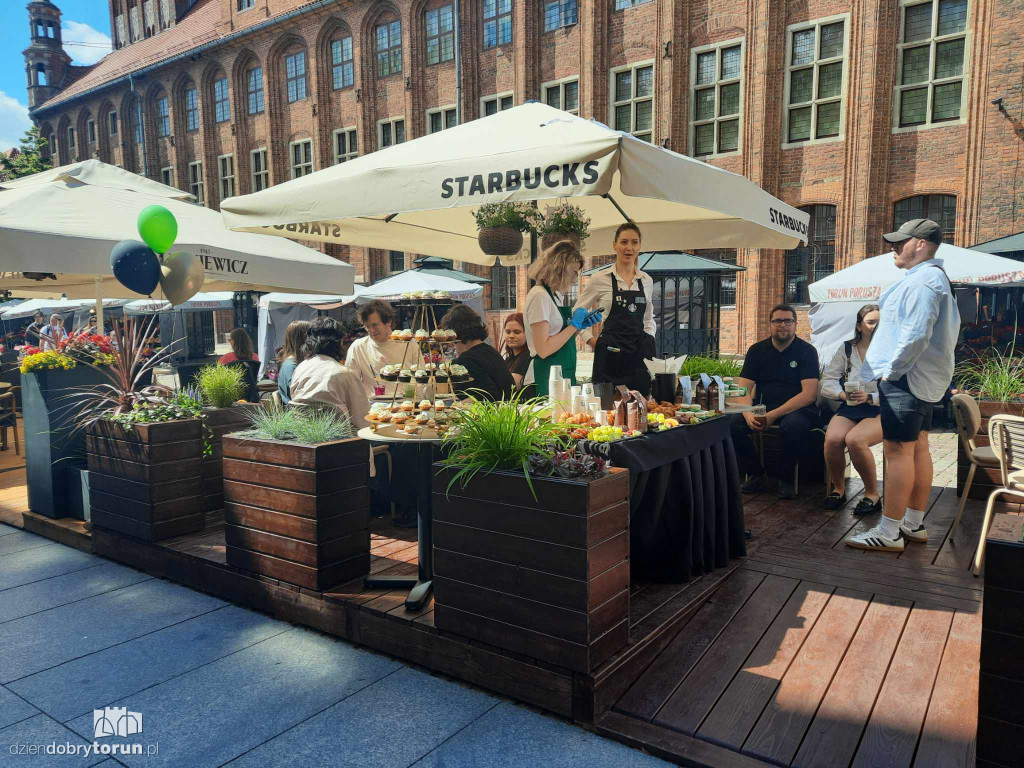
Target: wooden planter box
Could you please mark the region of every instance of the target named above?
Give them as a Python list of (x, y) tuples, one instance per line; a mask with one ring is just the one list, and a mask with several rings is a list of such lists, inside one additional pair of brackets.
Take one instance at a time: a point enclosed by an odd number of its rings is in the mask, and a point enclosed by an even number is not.
[(201, 486), (201, 458), (202, 447), (201, 422), (197, 419), (135, 425), (127, 429), (111, 421), (98, 421), (88, 428), (85, 436), (89, 474), (89, 498), (92, 524), (148, 541), (156, 541), (203, 530), (206, 521)]
[(464, 489), (457, 483), (446, 491), (454, 471), (435, 464), (433, 483), (433, 534), (435, 625), (441, 629), (586, 674), (628, 643), (629, 607), (629, 537), (628, 470), (614, 469), (603, 478), (587, 481), (532, 478), (538, 496), (535, 501), (522, 474), (499, 472), (477, 476)]
[(980, 764), (983, 759), (999, 765), (1018, 765), (1024, 748), (1024, 658), (1021, 653), (1024, 643), (1024, 542), (1020, 542), (1024, 517), (996, 513), (986, 541), (984, 591), (978, 706), (979, 710), (977, 753)]
[(223, 438), (226, 557), (228, 564), (318, 592), (369, 573), (370, 562), (369, 501), (368, 487), (369, 449), (365, 440), (353, 439), (317, 445), (278, 442), (227, 435)]
[[(991, 445), (988, 434), (989, 419), (996, 414), (1007, 414), (1017, 416), (1024, 416), (1024, 403), (1003, 403), (992, 401), (978, 401), (982, 417), (981, 428), (974, 442), (978, 447)], [(979, 468), (976, 470), (969, 497), (973, 499), (986, 500), (994, 489), (1001, 486), (1000, 469)], [(958, 458), (957, 463), (957, 497), (962, 495), (970, 465), (962, 445), (958, 438), (957, 443)]]
[(237, 405), (224, 408), (203, 408), (207, 429), (204, 435), (204, 440), (209, 442), (212, 454), (202, 456), (203, 495), (205, 502), (205, 511), (209, 514), (224, 510), (223, 472), (223, 447), (222, 443), (224, 435), (236, 432), (249, 426), (248, 413), (252, 406)]

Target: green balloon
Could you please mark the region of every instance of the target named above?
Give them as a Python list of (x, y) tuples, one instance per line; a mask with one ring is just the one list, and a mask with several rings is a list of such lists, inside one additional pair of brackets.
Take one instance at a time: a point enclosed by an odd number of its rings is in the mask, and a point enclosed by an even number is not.
[(141, 211), (137, 220), (137, 226), (140, 237), (157, 254), (167, 253), (177, 238), (178, 228), (174, 215), (165, 207), (157, 205), (151, 205)]

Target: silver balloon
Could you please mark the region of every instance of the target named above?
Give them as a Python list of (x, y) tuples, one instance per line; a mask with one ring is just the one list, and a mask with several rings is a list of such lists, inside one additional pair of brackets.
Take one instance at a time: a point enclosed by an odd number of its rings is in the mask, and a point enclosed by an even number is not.
[(166, 298), (173, 305), (184, 303), (201, 290), (205, 279), (205, 274), (202, 261), (197, 257), (186, 252), (174, 252), (164, 256), (161, 266), (160, 286)]

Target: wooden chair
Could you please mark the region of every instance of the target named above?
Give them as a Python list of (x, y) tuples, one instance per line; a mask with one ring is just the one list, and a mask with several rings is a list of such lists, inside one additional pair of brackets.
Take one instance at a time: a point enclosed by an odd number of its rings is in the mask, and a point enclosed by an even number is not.
[(979, 575), (983, 562), (986, 538), (993, 514), (995, 501), (1000, 495), (1008, 495), (1016, 497), (1024, 503), (1024, 417), (1000, 414), (990, 418), (989, 429), (993, 450), (998, 459), (1002, 486), (991, 493), (987, 503), (972, 570), (975, 577)]
[(965, 394), (955, 394), (951, 400), (959, 440), (971, 465), (964, 486), (957, 514), (950, 531), (950, 540), (954, 541), (959, 522), (970, 492), (977, 468), (999, 468), (1000, 461), (991, 447), (977, 446), (974, 441), (980, 430), (982, 417), (979, 406), (973, 398)]
[(17, 422), (18, 421), (16, 400), (14, 390), (18, 387), (12, 387), (0, 395), (0, 450), (8, 450), (7, 428), (13, 429), (15, 449), (16, 455), (20, 455), (20, 440)]

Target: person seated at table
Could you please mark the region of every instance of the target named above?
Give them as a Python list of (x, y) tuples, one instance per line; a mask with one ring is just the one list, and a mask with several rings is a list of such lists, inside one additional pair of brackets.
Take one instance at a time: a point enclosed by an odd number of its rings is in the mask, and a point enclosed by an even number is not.
[(529, 369), (531, 358), (526, 339), (523, 313), (517, 312), (508, 316), (505, 320), (503, 328), (505, 360), (517, 390), (522, 388), (525, 377)]
[(259, 358), (254, 349), (254, 345), (252, 340), (248, 333), (242, 328), (236, 328), (229, 333), (229, 341), (232, 351), (220, 357), (218, 361), (218, 365), (226, 365), (237, 362), (251, 360), (259, 362)]
[(461, 395), (471, 395), (480, 399), (503, 400), (511, 396), (515, 386), (513, 378), (503, 358), (486, 340), (488, 336), (487, 328), (478, 314), (465, 304), (458, 304), (451, 308), (441, 319), (441, 328), (455, 331), (457, 338), (455, 342), (456, 356), (454, 363), (465, 367), (472, 381), (454, 385), (455, 391)]
[(767, 407), (766, 423), (762, 427), (751, 412), (746, 412), (732, 423), (732, 435), (740, 473), (749, 476), (742, 488), (744, 493), (760, 492), (766, 485), (766, 476), (757, 449), (750, 438), (752, 434), (778, 423), (783, 446), (779, 494), (782, 498), (792, 498), (794, 494), (793, 478), (795, 468), (805, 451), (807, 436), (817, 420), (815, 405), (818, 387), (819, 367), (817, 352), (813, 346), (796, 336), (797, 314), (791, 305), (779, 304), (771, 310), (769, 318), (771, 336), (749, 347), (737, 384), (748, 388), (748, 395), (740, 400), (741, 404), (760, 403)]
[(350, 417), (353, 432), (368, 425), (365, 419), (370, 407), (358, 374), (341, 363), (344, 332), (340, 323), (331, 317), (322, 317), (310, 322), (305, 341), (301, 348), (302, 359), (292, 375), (290, 387), (290, 400), (293, 405), (327, 405)]
[(292, 322), (287, 326), (285, 334), (285, 344), (281, 347), (278, 357), (279, 365), (277, 381), (278, 392), (282, 402), (286, 405), (291, 401), (290, 388), (295, 369), (302, 360), (302, 347), (305, 342), (310, 324), (309, 321), (298, 320)]
[(882, 432), (877, 383), (860, 381), (860, 388), (855, 392), (847, 392), (847, 382), (858, 381), (858, 376), (880, 316), (878, 304), (863, 305), (857, 314), (854, 337), (841, 345), (822, 375), (821, 396), (841, 403), (829, 422), (826, 433), (824, 453), (831, 477), (832, 487), (823, 503), (825, 509), (836, 510), (846, 504), (845, 479), (845, 451), (849, 450), (850, 457), (864, 484), (865, 494), (854, 510), (855, 514), (863, 515), (881, 511), (881, 503), (877, 483), (875, 460), (870, 449), (882, 441)]
[[(381, 300), (374, 300), (358, 310), (357, 317), (367, 334), (353, 341), (346, 354), (345, 362), (347, 366), (358, 373), (368, 398), (374, 395), (380, 369), (386, 365), (405, 364), (407, 353), (411, 362), (413, 354), (406, 342), (391, 339), (395, 314), (393, 307), (388, 302)], [(385, 390), (386, 394), (393, 394), (396, 384), (387, 384)]]
[(40, 330), (41, 350), (57, 349), (60, 342), (68, 337), (68, 333), (64, 326), (64, 317), (55, 313), (50, 316), (50, 322)]

